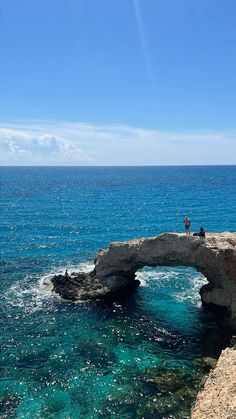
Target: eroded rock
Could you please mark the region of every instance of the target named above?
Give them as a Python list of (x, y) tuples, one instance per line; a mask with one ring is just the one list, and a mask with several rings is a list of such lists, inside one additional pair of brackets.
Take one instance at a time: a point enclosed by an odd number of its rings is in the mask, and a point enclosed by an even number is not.
[(216, 306), (225, 310), (224, 315), (229, 316), (228, 321), (233, 328), (236, 328), (236, 233), (209, 233), (205, 239), (181, 234), (173, 233), (162, 234), (155, 237), (137, 239), (124, 242), (111, 243), (108, 249), (100, 250), (97, 255), (95, 261), (95, 275), (98, 280), (110, 289), (114, 288), (114, 291), (119, 288), (119, 283), (124, 287), (134, 281), (136, 271), (146, 266), (190, 266), (194, 267), (203, 274), (208, 279), (209, 283), (201, 288), (200, 294), (203, 304)]
[(174, 233), (168, 233), (153, 237), (136, 239), (125, 242), (112, 242), (108, 248), (98, 252), (95, 259), (95, 267), (93, 271), (87, 274), (83, 273), (77, 273), (66, 279), (61, 275), (54, 276), (52, 280), (53, 290), (64, 298), (72, 301), (99, 298), (115, 298), (118, 294), (136, 289), (140, 282), (135, 279), (135, 273), (145, 266), (192, 266), (205, 275), (208, 280), (208, 284), (204, 285), (200, 291), (202, 301), (204, 305), (221, 308), (224, 317), (228, 317), (228, 323), (236, 329), (236, 233), (226, 233), (208, 233), (206, 239)]
[(211, 371), (207, 379), (203, 390), (198, 394), (195, 406), (192, 410), (191, 419), (236, 419), (236, 350), (228, 348), (222, 352), (220, 357), (214, 370)]
[(53, 291), (58, 294), (64, 299), (72, 301), (94, 299), (108, 295), (109, 289), (96, 279), (93, 272), (89, 273), (78, 272), (70, 276), (66, 277), (62, 275), (55, 275), (51, 280), (53, 287)]
[(51, 280), (53, 287), (52, 291), (60, 295), (63, 299), (73, 301), (79, 301), (101, 299), (114, 299), (119, 296), (124, 292), (130, 291), (134, 291), (140, 283), (140, 281), (136, 280), (126, 283), (126, 279), (124, 277), (117, 275), (114, 279), (112, 276), (109, 280), (110, 282), (114, 281), (118, 281), (119, 285), (113, 287), (108, 285), (108, 283), (105, 284), (95, 277), (94, 271), (89, 273), (79, 272), (67, 277), (60, 275), (55, 275)]

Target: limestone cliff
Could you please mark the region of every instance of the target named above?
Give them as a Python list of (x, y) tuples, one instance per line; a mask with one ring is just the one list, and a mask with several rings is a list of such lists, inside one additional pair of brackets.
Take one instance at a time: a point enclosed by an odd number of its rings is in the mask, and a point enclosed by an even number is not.
[(214, 370), (211, 371), (203, 390), (198, 394), (195, 406), (192, 410), (191, 419), (236, 419), (236, 350), (227, 348), (222, 353)]

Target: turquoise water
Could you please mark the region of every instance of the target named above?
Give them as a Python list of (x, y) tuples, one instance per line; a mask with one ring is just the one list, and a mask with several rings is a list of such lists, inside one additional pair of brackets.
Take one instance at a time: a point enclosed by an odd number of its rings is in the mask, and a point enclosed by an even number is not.
[(199, 290), (206, 279), (192, 268), (175, 267), (147, 268), (138, 273), (141, 283), (136, 293), (114, 303), (89, 302), (75, 304), (64, 302), (53, 296), (42, 286), (43, 278), (66, 269), (91, 270), (96, 251), (114, 241), (159, 234), (164, 231), (182, 231), (184, 215), (191, 216), (193, 232), (203, 225), (207, 231), (236, 231), (236, 167), (224, 167), (47, 168), (1, 168), (1, 246), (0, 321), (1, 325), (0, 392), (0, 418), (10, 418), (188, 418), (194, 398), (208, 371), (200, 359), (205, 356), (218, 356), (219, 352), (227, 343), (227, 337), (219, 330), (213, 314), (203, 311), (200, 303)]

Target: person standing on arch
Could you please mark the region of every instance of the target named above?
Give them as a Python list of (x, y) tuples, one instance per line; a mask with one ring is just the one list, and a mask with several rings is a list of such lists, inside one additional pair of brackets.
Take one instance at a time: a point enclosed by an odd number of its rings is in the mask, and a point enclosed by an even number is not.
[(187, 215), (184, 220), (185, 229), (186, 235), (190, 235), (190, 229), (191, 221), (189, 217)]

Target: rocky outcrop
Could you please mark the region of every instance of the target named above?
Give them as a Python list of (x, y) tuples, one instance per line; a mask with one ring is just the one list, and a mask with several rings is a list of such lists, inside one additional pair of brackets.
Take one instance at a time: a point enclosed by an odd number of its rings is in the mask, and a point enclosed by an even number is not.
[[(64, 299), (72, 301), (79, 301), (100, 299), (107, 300), (114, 300), (124, 292), (133, 292), (141, 282), (137, 280), (131, 281), (128, 280), (127, 276), (120, 278), (120, 286), (116, 288), (109, 287), (103, 282), (96, 278), (95, 271), (91, 271), (93, 272), (87, 273), (81, 272), (73, 273), (67, 277), (63, 275), (57, 275), (53, 276), (50, 280), (51, 287), (50, 290), (54, 292)], [(48, 286), (48, 278), (44, 282), (44, 286)], [(122, 281), (124, 282), (125, 277), (125, 285), (126, 286), (122, 287)]]
[(211, 371), (203, 390), (198, 394), (196, 402), (191, 415), (191, 419), (236, 419), (236, 350), (227, 348), (222, 352), (220, 357), (214, 370)]
[(63, 298), (75, 300), (81, 299), (114, 297), (118, 293), (135, 289), (139, 283), (135, 278), (135, 273), (145, 266), (175, 266), (179, 265), (195, 267), (199, 271), (208, 279), (208, 284), (204, 285), (200, 291), (203, 304), (224, 308), (230, 324), (236, 329), (236, 233), (209, 233), (205, 239), (176, 233), (166, 233), (155, 237), (136, 239), (125, 242), (119, 242), (111, 243), (107, 249), (101, 250), (96, 255), (94, 271), (89, 274), (74, 274), (65, 281), (60, 275), (53, 278), (54, 291), (60, 294)]
[(101, 298), (107, 295), (109, 291), (109, 289), (99, 281), (95, 277), (94, 272), (88, 273), (80, 272), (78, 273), (73, 273), (67, 277), (63, 275), (55, 275), (51, 280), (53, 287), (53, 291), (58, 294), (64, 299), (74, 301), (81, 301), (91, 299)]
[(135, 280), (135, 272), (145, 266), (178, 266), (178, 265), (195, 267), (199, 271), (208, 279), (208, 284), (203, 286), (200, 292), (203, 304), (224, 308), (230, 323), (234, 327), (236, 327), (236, 233), (217, 233), (207, 234), (207, 238), (202, 238), (173, 233), (167, 233), (159, 236), (132, 240), (125, 242), (118, 242), (110, 244), (109, 248), (98, 252), (95, 262), (95, 275), (98, 280), (109, 289), (115, 291), (121, 288), (125, 288), (131, 282)]

